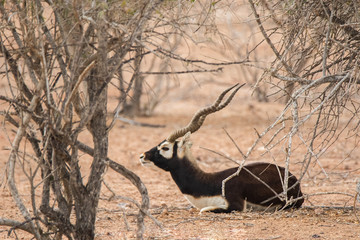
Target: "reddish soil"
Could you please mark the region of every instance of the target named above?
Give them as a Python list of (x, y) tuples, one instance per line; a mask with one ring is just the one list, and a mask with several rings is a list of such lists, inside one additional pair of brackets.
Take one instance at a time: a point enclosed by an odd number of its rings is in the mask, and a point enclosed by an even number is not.
[[(147, 187), (151, 202), (150, 214), (161, 223), (161, 227), (157, 226), (153, 220), (146, 218), (145, 238), (150, 239), (360, 239), (360, 224), (351, 208), (354, 204), (354, 198), (340, 194), (310, 195), (323, 192), (342, 192), (355, 195), (356, 183), (360, 170), (359, 160), (360, 150), (356, 148), (356, 142), (351, 139), (340, 139), (316, 162), (312, 163), (309, 173), (302, 180), (302, 191), (309, 196), (300, 210), (269, 213), (242, 213), (238, 212), (227, 214), (204, 213), (200, 215), (198, 210), (193, 208), (182, 195), (168, 173), (156, 168), (146, 168), (141, 166), (138, 159), (139, 154), (159, 143), (173, 130), (186, 124), (197, 109), (213, 101), (223, 85), (207, 85), (201, 88), (195, 88), (191, 98), (185, 98), (181, 100), (170, 100), (184, 92), (177, 90), (172, 92), (157, 109), (154, 116), (147, 118), (136, 118), (135, 121), (157, 124), (165, 124), (166, 128), (149, 128), (133, 126), (118, 121), (110, 134), (109, 157), (125, 166), (139, 175)], [(209, 117), (202, 128), (192, 135), (193, 145), (193, 154), (199, 161), (200, 167), (206, 171), (214, 171), (235, 166), (234, 163), (208, 151), (203, 148), (216, 150), (235, 159), (241, 160), (241, 156), (234, 145), (227, 136), (223, 128), (228, 131), (241, 149), (246, 152), (257, 137), (255, 130), (262, 132), (276, 117), (282, 111), (283, 105), (279, 103), (259, 103), (254, 101), (249, 88), (244, 88), (227, 108)], [(131, 198), (139, 202), (139, 195), (135, 187), (123, 177), (109, 169), (104, 177), (105, 183), (115, 192), (117, 197), (110, 198), (112, 194), (107, 187), (103, 186), (98, 212), (96, 226), (96, 239), (131, 239), (135, 238), (137, 207), (123, 198)], [(1, 195), (0, 216), (23, 221), (18, 210), (13, 202), (6, 185), (2, 182)], [(273, 150), (272, 155), (266, 154), (262, 156), (263, 148), (260, 142), (249, 158), (247, 162), (258, 161), (276, 162), (280, 165), (284, 164), (284, 152), (280, 147)], [(16, 174), (19, 190), (26, 205), (30, 208), (29, 201), (30, 192), (28, 182), (19, 168)], [(292, 154), (291, 171), (296, 175), (300, 175), (300, 166), (305, 150), (300, 147)], [(6, 134), (1, 134), (0, 143), (1, 147), (0, 168), (5, 169), (8, 156), (9, 143)], [(85, 154), (80, 159), (85, 178), (90, 167), (89, 158)], [(15, 239), (14, 231), (8, 237), (7, 227), (0, 227), (0, 239)], [(17, 236), (21, 239), (30, 239), (29, 235), (16, 230)], [(89, 137), (85, 132), (82, 136), (82, 141), (91, 144)], [(7, 126), (7, 133), (12, 139), (13, 135)], [(4, 170), (1, 173), (1, 180), (4, 181)], [(318, 167), (320, 163), (327, 175)]]

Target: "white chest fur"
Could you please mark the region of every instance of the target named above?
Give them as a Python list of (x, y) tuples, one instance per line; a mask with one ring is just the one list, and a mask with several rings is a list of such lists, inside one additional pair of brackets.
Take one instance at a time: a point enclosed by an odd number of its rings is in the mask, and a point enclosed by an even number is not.
[(203, 212), (210, 211), (218, 209), (226, 209), (228, 208), (228, 204), (227, 200), (220, 195), (216, 196), (206, 197), (199, 197), (197, 198), (190, 195), (188, 195), (184, 194), (185, 198), (195, 207), (199, 209), (200, 209), (200, 213)]

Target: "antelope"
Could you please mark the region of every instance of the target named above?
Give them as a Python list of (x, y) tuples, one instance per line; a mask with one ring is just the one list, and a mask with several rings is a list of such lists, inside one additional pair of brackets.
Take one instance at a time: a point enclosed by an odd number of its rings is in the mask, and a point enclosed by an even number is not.
[[(195, 208), (200, 209), (200, 213), (208, 211), (219, 213), (226, 213), (234, 211), (246, 211), (250, 210), (265, 211), (271, 211), (292, 208), (299, 208), (304, 201), (299, 182), (295, 176), (289, 172), (288, 175), (288, 187), (285, 195), (284, 184), (285, 168), (279, 166), (271, 163), (258, 162), (245, 165), (242, 168), (236, 167), (213, 173), (208, 173), (201, 170), (191, 153), (190, 149), (192, 145), (190, 138), (190, 134), (198, 130), (202, 125), (207, 116), (224, 108), (230, 103), (236, 93), (243, 85), (236, 84), (222, 92), (217, 99), (211, 106), (203, 108), (196, 112), (190, 122), (187, 126), (174, 131), (164, 140), (159, 144), (148, 151), (140, 155), (140, 161), (143, 166), (154, 165), (164, 170), (169, 172), (182, 193), (185, 197)], [(236, 88), (225, 101), (221, 103), (225, 95), (234, 88)], [(223, 181), (233, 175), (235, 175), (225, 182)]]

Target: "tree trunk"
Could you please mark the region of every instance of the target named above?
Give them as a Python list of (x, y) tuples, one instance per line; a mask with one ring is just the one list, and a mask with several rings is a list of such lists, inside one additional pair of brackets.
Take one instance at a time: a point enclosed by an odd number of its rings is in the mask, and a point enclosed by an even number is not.
[[(81, 240), (94, 239), (94, 234), (96, 215), (96, 211), (98, 204), (102, 181), (102, 177), (105, 171), (108, 146), (108, 137), (106, 125), (107, 101), (107, 88), (105, 82), (98, 71), (95, 70), (88, 79), (87, 84), (90, 104), (89, 105), (96, 108), (88, 126), (93, 138), (94, 150), (93, 163), (92, 161), (91, 172), (86, 186), (78, 187), (77, 189), (78, 193), (75, 202), (76, 222), (75, 229), (75, 238)], [(79, 178), (77, 181), (81, 181)]]
[(106, 168), (106, 163), (108, 148), (108, 136), (106, 123), (107, 107), (107, 86), (109, 79), (107, 68), (107, 47), (104, 29), (100, 25), (97, 32), (99, 41), (98, 52), (98, 60), (96, 64), (97, 67), (92, 71), (87, 79), (87, 85), (90, 108), (95, 108), (89, 124), (87, 126), (93, 138), (94, 150), (93, 163), (92, 161), (91, 170), (87, 185), (83, 188), (82, 197), (84, 199), (76, 199), (79, 201), (75, 201), (76, 222), (75, 229), (75, 238), (79, 240), (85, 240), (94, 239), (94, 233), (97, 207), (98, 205), (102, 182), (102, 178)]

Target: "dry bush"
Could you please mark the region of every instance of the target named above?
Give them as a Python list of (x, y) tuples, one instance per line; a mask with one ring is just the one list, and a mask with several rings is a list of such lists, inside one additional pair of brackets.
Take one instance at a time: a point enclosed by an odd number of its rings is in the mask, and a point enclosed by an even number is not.
[[(139, 207), (137, 237), (142, 238), (144, 231), (144, 218), (148, 213), (149, 203), (146, 189), (139, 177), (121, 165), (107, 158), (108, 144), (108, 134), (116, 117), (110, 125), (108, 119), (108, 89), (115, 87), (121, 92), (119, 105), (114, 111), (117, 116), (120, 110), (120, 106), (130, 99), (139, 107), (138, 101), (142, 92), (143, 74), (163, 74), (166, 69), (150, 73), (141, 69), (141, 63), (144, 57), (173, 60), (188, 63), (188, 68), (193, 67), (190, 71), (217, 71), (197, 67), (196, 60), (189, 60), (173, 53), (167, 46), (172, 46), (171, 38), (187, 36), (184, 28), (197, 29), (208, 26), (202, 15), (211, 12), (211, 3), (203, 2), (208, 6), (205, 12), (198, 4), (187, 1), (169, 1), (153, 0), (131, 1), (37, 1), (3, 1), (0, 5), (0, 30), (1, 78), (6, 80), (6, 94), (0, 96), (5, 103), (6, 109), (2, 112), (7, 126), (15, 132), (15, 136), (5, 132), (9, 139), (10, 150), (7, 173), (7, 185), (24, 221), (16, 221), (12, 219), (0, 218), (0, 224), (12, 227), (10, 232), (20, 229), (32, 234), (36, 239), (60, 239), (64, 237), (71, 239), (94, 239), (96, 214), (103, 177), (108, 166), (124, 176), (138, 188), (142, 202), (135, 205)], [(15, 169), (19, 169), (28, 180), (31, 190), (28, 194), (21, 193), (16, 178)], [(80, 152), (89, 155), (91, 169), (86, 179), (82, 178), (85, 174), (79, 163)], [(88, 133), (92, 139), (92, 148), (79, 141), (79, 134)]]
[[(256, 1), (248, 0), (254, 17), (264, 41), (272, 51), (274, 60), (265, 67), (262, 77), (258, 79), (256, 87), (272, 89), (266, 93), (274, 100), (282, 99), (286, 104), (283, 111), (268, 129), (259, 134), (259, 139), (254, 145), (261, 142), (269, 153), (275, 146), (281, 146), (285, 153), (285, 163), (287, 168), (292, 158), (293, 151), (299, 148), (304, 150), (300, 180), (307, 174), (311, 175), (311, 168), (315, 165), (322, 168), (319, 159), (338, 139), (351, 139), (356, 143), (358, 142), (359, 120), (359, 71), (360, 27), (360, 5), (358, 1), (276, 1), (266, 0)], [(322, 173), (327, 175), (326, 170), (322, 169)], [(353, 193), (348, 195), (353, 197)]]

